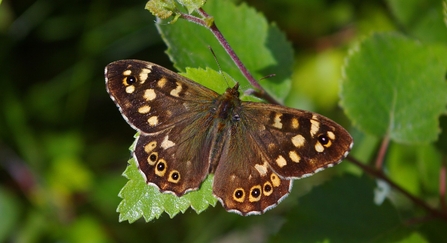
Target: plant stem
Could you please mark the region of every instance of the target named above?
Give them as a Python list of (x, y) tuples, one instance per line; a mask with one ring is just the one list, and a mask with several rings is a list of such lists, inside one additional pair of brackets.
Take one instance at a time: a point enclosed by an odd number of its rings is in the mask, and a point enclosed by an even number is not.
[(385, 155), (389, 145), (390, 139), (388, 135), (389, 134), (387, 134), (382, 141), (380, 149), (379, 149), (375, 164), (375, 166), (377, 170), (382, 170), (383, 163)]
[[(253, 93), (271, 103), (279, 104), (273, 97), (268, 94), (251, 74), (231, 47), (227, 40), (220, 31), (216, 25), (214, 21), (209, 26), (203, 19), (196, 17), (192, 15), (181, 13), (180, 17), (193, 23), (197, 24), (210, 30), (215, 37), (236, 65), (243, 75), (254, 88), (259, 91)], [(205, 12), (201, 7), (198, 11), (204, 18), (210, 18), (210, 15)]]
[(406, 190), (398, 185), (389, 178), (380, 170), (375, 169), (360, 162), (351, 156), (348, 155), (346, 159), (360, 168), (367, 173), (373, 176), (386, 182), (393, 188), (397, 191), (398, 191), (411, 200), (414, 204), (419, 206), (428, 212), (434, 217), (442, 219), (446, 221), (447, 221), (447, 213), (443, 211), (440, 211), (431, 207), (422, 200), (416, 197)]

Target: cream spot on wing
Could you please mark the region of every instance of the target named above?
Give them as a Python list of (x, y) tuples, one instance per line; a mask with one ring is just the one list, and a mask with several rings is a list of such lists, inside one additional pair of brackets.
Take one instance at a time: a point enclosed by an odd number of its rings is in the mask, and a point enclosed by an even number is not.
[(156, 147), (157, 143), (156, 141), (153, 141), (145, 145), (144, 149), (146, 153), (149, 153)]
[(292, 118), (292, 120), (291, 124), (293, 129), (298, 129), (299, 125), (299, 122), (297, 118)]
[(270, 179), (274, 187), (278, 187), (281, 183), (281, 181), (279, 177), (274, 173), (273, 172), (270, 176)]
[(318, 152), (323, 152), (324, 150), (324, 146), (319, 142), (318, 141), (315, 145), (315, 150)]
[(125, 88), (126, 93), (130, 94), (134, 92), (135, 91), (135, 87), (132, 85), (128, 86)]
[(294, 146), (298, 148), (303, 146), (305, 142), (305, 138), (301, 135), (299, 134), (295, 136), (291, 138), (291, 140), (294, 145)]
[(143, 96), (147, 101), (151, 101), (155, 99), (156, 98), (156, 94), (154, 90), (152, 89), (146, 89)]
[(179, 97), (179, 93), (182, 91), (182, 87), (180, 83), (176, 82), (177, 86), (175, 89), (171, 90), (170, 94), (175, 97)]
[(123, 73), (124, 76), (130, 76), (132, 72), (131, 70), (125, 70)]
[(275, 116), (274, 120), (273, 127), (275, 127), (279, 129), (282, 129), (282, 125), (283, 126), (281, 122), (281, 118), (282, 114), (278, 113)]
[(292, 161), (297, 163), (300, 162), (300, 158), (301, 159), (299, 155), (294, 151), (290, 151), (289, 154), (289, 156)]
[(332, 131), (328, 131), (327, 134), (327, 136), (330, 138), (328, 139), (335, 140), (335, 135)]
[(138, 110), (139, 113), (144, 114), (148, 113), (150, 111), (151, 107), (147, 105), (143, 105), (145, 106), (141, 106)]
[(265, 161), (263, 165), (257, 164), (255, 165), (255, 169), (259, 172), (261, 176), (265, 176), (267, 172), (267, 164)]
[(149, 118), (147, 122), (148, 122), (150, 126), (156, 126), (158, 123), (158, 118), (157, 116), (153, 116)]
[(140, 73), (139, 76), (141, 84), (142, 83), (143, 83), (147, 80), (148, 76), (148, 74), (152, 71), (149, 69), (143, 68)]
[(175, 146), (175, 143), (169, 140), (169, 138), (167, 134), (164, 138), (164, 139), (161, 144), (161, 147), (166, 150), (167, 149), (171, 147)]
[(277, 159), (276, 160), (277, 165), (282, 168), (283, 167), (286, 165), (287, 165), (287, 163), (283, 156), (279, 155)]
[(167, 79), (163, 77), (163, 78), (160, 79), (157, 83), (158, 87), (163, 88), (165, 85), (167, 81)]
[(318, 121), (316, 116), (314, 115), (310, 121), (311, 123), (311, 128), (310, 133), (313, 138), (318, 131), (319, 131), (320, 127), (320, 122)]

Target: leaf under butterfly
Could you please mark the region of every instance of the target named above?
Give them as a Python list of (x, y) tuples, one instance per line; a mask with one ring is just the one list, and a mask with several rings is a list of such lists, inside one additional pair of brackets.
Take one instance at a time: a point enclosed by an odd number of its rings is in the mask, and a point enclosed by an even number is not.
[[(138, 168), (135, 159), (131, 158), (127, 167), (123, 174), (129, 180), (121, 190), (119, 195), (122, 199), (116, 211), (120, 213), (119, 218), (120, 222), (128, 220), (130, 224), (142, 217), (148, 222), (161, 216), (165, 212), (172, 218), (179, 213), (183, 213), (190, 207), (199, 214), (203, 211), (207, 209), (210, 205), (215, 207), (217, 200), (212, 194), (212, 187), (213, 175), (209, 175), (202, 184), (199, 190), (190, 192), (180, 197), (174, 195), (169, 193), (162, 193), (155, 186), (146, 184), (145, 180)], [(130, 149), (134, 150), (134, 144)]]

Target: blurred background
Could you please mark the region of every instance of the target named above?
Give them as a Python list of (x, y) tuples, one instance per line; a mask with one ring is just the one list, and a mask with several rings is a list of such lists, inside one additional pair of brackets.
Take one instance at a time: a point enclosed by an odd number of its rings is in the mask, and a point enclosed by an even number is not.
[[(129, 147), (133, 141), (134, 130), (124, 121), (105, 90), (103, 70), (108, 63), (119, 59), (134, 58), (150, 61), (172, 69), (172, 65), (164, 52), (166, 48), (154, 26), (155, 19), (144, 7), (147, 2), (134, 0), (120, 1), (112, 0), (75, 1), (35, 0), (4, 0), (0, 7), (0, 242), (189, 242), (262, 242), (281, 225), (281, 209), (269, 212), (269, 217), (243, 217), (225, 212), (219, 204), (199, 215), (191, 210), (172, 219), (165, 215), (149, 224), (141, 220), (131, 224), (124, 222), (119, 223), (116, 209), (120, 201), (118, 193), (127, 181), (121, 175), (130, 156)], [(260, 1), (248, 0), (248, 4), (266, 15), (267, 19), (275, 22), (284, 31), (295, 50), (296, 63), (293, 76), (295, 93), (301, 107), (325, 114), (337, 108), (338, 82), (341, 76), (341, 67), (348, 47), (360, 37), (373, 31), (398, 30), (418, 36), (417, 29), (405, 29), (415, 14), (397, 11), (402, 1), (354, 0), (279, 0)], [(439, 7), (442, 1), (410, 1), (419, 4), (424, 13), (435, 4)], [(440, 11), (433, 11), (433, 21), (441, 17)], [(323, 93), (327, 100), (315, 99)], [(431, 24), (429, 17), (426, 24)]]

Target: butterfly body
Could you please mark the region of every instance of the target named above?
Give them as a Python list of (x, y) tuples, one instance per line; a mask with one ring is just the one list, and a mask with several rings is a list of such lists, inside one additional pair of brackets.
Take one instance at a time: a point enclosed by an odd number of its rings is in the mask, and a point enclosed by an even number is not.
[(120, 60), (107, 65), (105, 73), (107, 90), (119, 108), (125, 119), (139, 134), (133, 155), (138, 162), (140, 170), (145, 177), (147, 183), (155, 185), (163, 192), (168, 192), (180, 196), (192, 190), (196, 190), (209, 173), (214, 173), (213, 193), (227, 210), (245, 215), (262, 213), (278, 204), (290, 191), (292, 185), (291, 180), (307, 176), (338, 163), (346, 156), (352, 146), (352, 139), (348, 132), (335, 122), (318, 114), (275, 105), (252, 102), (244, 102), (239, 99), (239, 85), (229, 88), (221, 95), (176, 73), (152, 63), (136, 60)]

